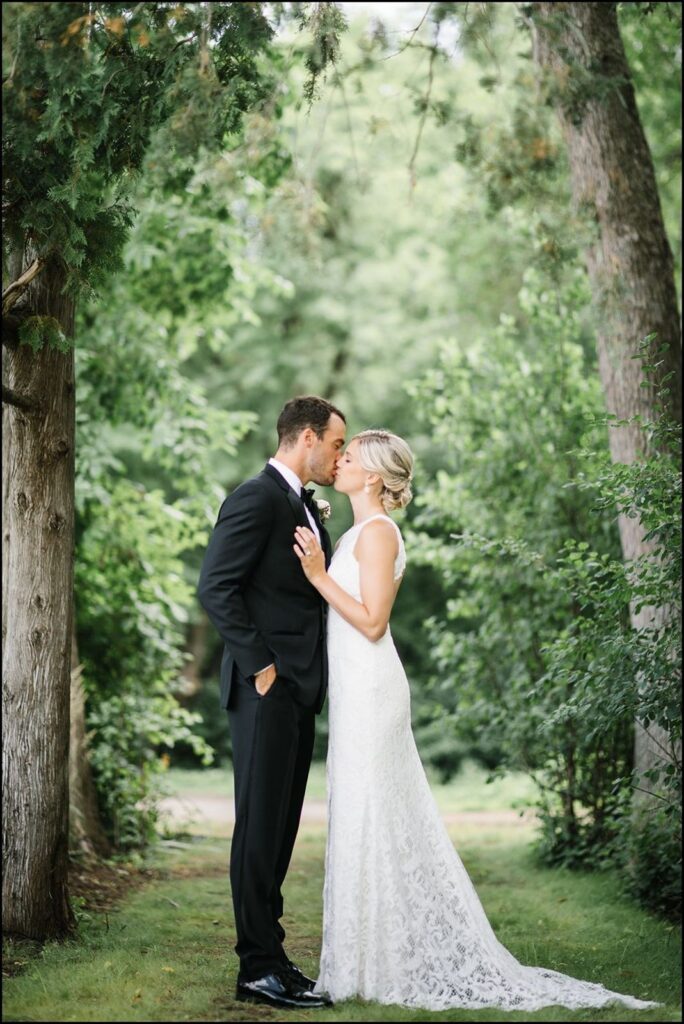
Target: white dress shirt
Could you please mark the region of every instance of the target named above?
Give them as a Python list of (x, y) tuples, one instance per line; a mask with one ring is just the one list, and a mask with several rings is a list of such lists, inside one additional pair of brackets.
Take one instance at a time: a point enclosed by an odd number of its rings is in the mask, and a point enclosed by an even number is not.
[[(270, 458), (268, 463), (278, 471), (300, 499), (303, 485), (297, 474), (291, 468), (274, 458)], [(304, 504), (304, 508), (311, 528), (320, 543), (320, 533), (317, 525), (309, 509)], [(268, 668), (272, 667), (272, 663), (259, 671), (264, 671)]]

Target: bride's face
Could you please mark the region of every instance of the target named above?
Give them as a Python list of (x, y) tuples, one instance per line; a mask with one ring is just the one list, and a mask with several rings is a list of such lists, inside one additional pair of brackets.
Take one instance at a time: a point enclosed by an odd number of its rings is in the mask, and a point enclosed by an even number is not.
[(361, 465), (359, 458), (359, 444), (358, 440), (351, 440), (339, 461), (337, 467), (337, 473), (334, 484), (335, 490), (347, 494), (353, 494), (363, 490), (369, 474)]

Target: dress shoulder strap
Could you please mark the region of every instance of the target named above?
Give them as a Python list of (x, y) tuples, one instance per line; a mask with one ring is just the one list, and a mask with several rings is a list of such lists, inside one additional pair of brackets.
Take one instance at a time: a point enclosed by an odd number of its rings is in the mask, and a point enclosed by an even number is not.
[(400, 538), (402, 536), (398, 526), (391, 518), (391, 517), (383, 513), (376, 513), (356, 525), (355, 529), (360, 530), (369, 522), (378, 518), (382, 518), (390, 522), (397, 532)]
[(397, 579), (403, 574), (406, 563), (406, 559), (403, 538), (400, 529), (391, 517), (383, 513), (378, 513), (369, 517), (352, 529), (356, 530), (356, 537), (360, 533), (363, 527), (370, 521), (378, 518), (382, 518), (390, 522), (397, 533), (399, 545), (395, 563), (395, 569), (394, 578)]

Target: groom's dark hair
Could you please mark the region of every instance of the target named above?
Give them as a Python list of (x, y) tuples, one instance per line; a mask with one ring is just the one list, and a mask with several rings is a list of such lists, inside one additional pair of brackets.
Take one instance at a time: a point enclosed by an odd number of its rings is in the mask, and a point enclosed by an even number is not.
[(277, 427), (279, 446), (289, 447), (295, 443), (301, 431), (309, 427), (314, 431), (319, 439), (323, 437), (331, 416), (334, 413), (346, 423), (346, 419), (343, 413), (336, 407), (325, 399), (315, 396), (298, 396), (287, 402), (280, 414), (277, 421)]

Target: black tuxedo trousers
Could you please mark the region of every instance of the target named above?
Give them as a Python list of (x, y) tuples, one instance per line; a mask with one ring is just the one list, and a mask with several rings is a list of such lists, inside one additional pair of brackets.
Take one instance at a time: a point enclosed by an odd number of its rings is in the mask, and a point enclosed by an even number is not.
[(253, 682), (238, 674), (234, 681), (228, 710), (233, 746), (236, 818), (231, 847), (230, 876), (237, 935), (236, 952), (240, 959), (240, 973), (248, 980), (255, 980), (282, 965), (285, 959), (283, 948), (285, 932), (280, 922), (283, 912), (282, 887), (290, 861), (299, 825), (314, 743), (315, 711), (295, 701), (281, 679), (277, 678), (268, 692), (260, 697)]
[[(294, 549), (296, 525), (310, 526), (303, 503), (276, 469), (268, 464), (258, 476), (245, 482), (224, 500), (205, 555), (198, 585), (198, 597), (225, 644), (221, 667), (220, 705), (228, 710), (233, 750), (236, 819), (231, 848), (230, 874), (241, 976), (253, 981), (285, 963), (282, 889), (294, 845), (313, 751), (315, 715), (321, 711), (327, 690), (327, 659), (325, 646), (326, 604), (306, 578)], [(273, 662), (277, 678), (264, 697), (257, 692), (253, 675)], [(326, 530), (319, 524), (321, 542), (328, 565), (332, 549)]]

